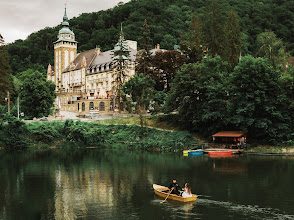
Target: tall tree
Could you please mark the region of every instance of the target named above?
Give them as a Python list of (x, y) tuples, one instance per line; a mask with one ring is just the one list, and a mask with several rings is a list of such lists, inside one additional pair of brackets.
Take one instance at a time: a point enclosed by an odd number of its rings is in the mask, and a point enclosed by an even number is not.
[(201, 26), (198, 14), (199, 13), (195, 12), (192, 18), (190, 26), (189, 31), (186, 35), (182, 35), (180, 43), (181, 51), (186, 55), (187, 59), (187, 63), (194, 63), (200, 61), (201, 61), (205, 48), (202, 47), (200, 39), (201, 35), (200, 36), (201, 30)]
[(172, 84), (171, 90), (168, 96), (166, 106), (166, 111), (172, 111), (177, 110), (181, 119), (183, 120), (183, 124), (190, 127), (194, 130), (199, 132), (207, 136), (211, 135), (212, 133), (222, 129), (228, 124), (227, 118), (227, 105), (225, 101), (227, 98), (227, 84), (229, 64), (221, 59), (219, 56), (214, 57), (208, 56), (207, 58), (203, 59), (201, 63), (191, 64), (184, 65), (177, 74)]
[[(47, 81), (43, 75), (37, 71), (35, 71), (30, 74), (22, 73), (27, 76), (24, 80), (22, 86), (23, 88), (21, 92), (21, 109), (25, 114), (28, 118), (47, 116), (50, 114), (50, 110), (53, 105), (54, 101), (56, 97), (55, 90), (55, 84), (51, 81)], [(30, 70), (27, 71), (30, 72)]]
[(149, 75), (152, 71), (152, 59), (150, 50), (152, 49), (151, 45), (150, 30), (146, 20), (146, 18), (142, 27), (142, 36), (140, 39), (140, 50), (137, 55), (136, 62), (136, 73), (138, 74), (142, 73), (144, 76)]
[(203, 41), (203, 46), (204, 46), (208, 48), (208, 53), (213, 56), (220, 55), (222, 59), (224, 59), (226, 55), (226, 37), (224, 29), (226, 20), (225, 17), (225, 11), (223, 6), (220, 1), (221, 0), (207, 0), (205, 6), (202, 22), (201, 38)]
[(117, 99), (118, 104), (119, 108), (119, 112), (121, 112), (120, 103), (120, 90), (123, 84), (125, 83), (128, 73), (127, 73), (130, 61), (130, 53), (129, 46), (126, 44), (125, 39), (123, 32), (121, 27), (120, 35), (119, 33), (119, 39), (113, 50), (114, 71), (114, 86), (113, 88), (114, 100)]
[[(154, 86), (155, 82), (149, 77), (151, 76), (145, 76), (142, 74), (136, 74), (136, 75), (124, 84), (122, 88), (124, 101), (126, 102), (128, 111), (132, 112), (134, 109), (136, 114), (139, 114), (140, 118), (140, 124), (142, 128), (144, 125), (143, 115), (146, 111), (150, 104), (150, 102), (154, 94)], [(131, 98), (127, 98), (128, 95)]]
[(236, 12), (231, 9), (230, 9), (228, 13), (228, 16), (225, 28), (226, 37), (227, 39), (227, 47), (226, 45), (227, 51), (227, 59), (231, 65), (233, 67), (237, 65), (239, 58), (241, 54), (242, 41), (242, 37), (241, 28), (238, 20), (238, 16)]
[(6, 46), (0, 46), (0, 104), (4, 104), (6, 103), (5, 98), (7, 96), (7, 92), (10, 91), (11, 91), (11, 79), (10, 81), (11, 68), (9, 64), (9, 59), (8, 54), (6, 48)]
[(0, 46), (3, 46), (5, 42), (3, 37), (0, 33)]
[(157, 87), (156, 85), (157, 90), (161, 90), (165, 89), (168, 91), (170, 90), (170, 86), (175, 76), (177, 70), (184, 64), (185, 58), (180, 52), (173, 50), (171, 51), (162, 51), (156, 52), (156, 53), (153, 58), (153, 66), (154, 70), (152, 75), (152, 79), (156, 81)]
[(257, 45), (258, 51), (257, 55), (261, 57), (267, 58), (270, 62), (272, 66), (276, 69), (280, 67), (283, 62), (284, 64), (287, 59), (287, 53), (285, 52), (285, 48), (281, 39), (277, 38), (275, 33), (271, 31), (267, 31), (269, 32), (264, 32), (258, 35), (257, 38)]
[(246, 56), (241, 59), (239, 63), (235, 68), (234, 72), (230, 74), (230, 84), (229, 89), (230, 99), (228, 99), (230, 121), (234, 126), (240, 130), (248, 131), (248, 136), (249, 136), (259, 141), (264, 141), (268, 143), (276, 141), (287, 140), (289, 133), (289, 125), (290, 119), (288, 109), (288, 102), (284, 92), (281, 86), (280, 80), (281, 74), (272, 67), (266, 59), (262, 58), (255, 58), (251, 56)]

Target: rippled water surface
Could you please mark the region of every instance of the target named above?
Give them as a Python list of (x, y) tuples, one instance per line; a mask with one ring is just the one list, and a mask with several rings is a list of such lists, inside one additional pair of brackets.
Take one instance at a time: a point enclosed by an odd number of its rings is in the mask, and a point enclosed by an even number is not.
[[(12, 152), (0, 151), (0, 219), (122, 219), (280, 219), (294, 219), (294, 157), (271, 157), (243, 156), (228, 158), (211, 158), (205, 155), (196, 157), (184, 157), (179, 153), (154, 153), (123, 150), (75, 149), (69, 150), (57, 149), (55, 150), (45, 150)], [(190, 183), (192, 192), (199, 195), (197, 202), (186, 204), (168, 200), (161, 204), (162, 199), (155, 195), (152, 188), (152, 184), (168, 185), (173, 178), (177, 179), (182, 187), (186, 181)]]

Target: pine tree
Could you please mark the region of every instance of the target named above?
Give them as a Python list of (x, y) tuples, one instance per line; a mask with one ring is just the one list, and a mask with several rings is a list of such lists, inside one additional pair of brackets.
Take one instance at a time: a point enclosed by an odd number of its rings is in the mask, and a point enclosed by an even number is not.
[(136, 60), (136, 73), (138, 74), (142, 73), (144, 76), (152, 74), (152, 58), (150, 50), (151, 50), (151, 45), (150, 30), (146, 20), (146, 18), (142, 27), (142, 36), (140, 39), (140, 49), (142, 49), (138, 52)]
[(206, 48), (202, 48), (202, 46), (200, 40), (200, 30), (201, 30), (199, 17), (197, 12), (195, 12), (190, 25), (190, 30), (187, 36), (183, 35), (180, 43), (181, 51), (186, 55), (187, 59), (187, 63), (194, 63), (200, 61), (201, 61), (203, 55), (203, 51)]
[(228, 60), (232, 67), (236, 66), (238, 62), (240, 56), (242, 44), (242, 39), (241, 28), (238, 20), (238, 16), (236, 12), (231, 9), (228, 13), (227, 23), (226, 24), (225, 29), (227, 41), (227, 59), (225, 60)]
[[(121, 27), (121, 31), (119, 35), (119, 39), (113, 50), (114, 71), (114, 81), (113, 94), (116, 95), (116, 96), (118, 103), (119, 108), (119, 112), (121, 112), (120, 103), (120, 90), (122, 86), (125, 82), (126, 81), (127, 73), (130, 61), (130, 52), (129, 47), (126, 43), (125, 41), (125, 37)], [(115, 96), (114, 95), (114, 98), (115, 100)]]
[(204, 46), (208, 48), (208, 53), (213, 56), (220, 55), (222, 59), (224, 59), (226, 55), (226, 46), (225, 48), (226, 42), (226, 37), (224, 29), (225, 23), (224, 8), (220, 1), (221, 0), (208, 0), (206, 2), (203, 19), (202, 21), (201, 32), (201, 38), (203, 41)]
[[(11, 90), (11, 79), (10, 81), (11, 68), (9, 64), (9, 59), (7, 51), (5, 46), (0, 46), (0, 104), (6, 104), (5, 97), (7, 96), (7, 92)], [(4, 45), (4, 40), (3, 43)]]

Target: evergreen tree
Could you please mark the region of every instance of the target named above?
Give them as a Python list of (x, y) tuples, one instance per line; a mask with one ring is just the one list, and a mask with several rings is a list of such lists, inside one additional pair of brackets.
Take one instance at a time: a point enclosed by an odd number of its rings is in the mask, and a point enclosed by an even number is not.
[(228, 13), (227, 24), (226, 22), (225, 30), (227, 41), (226, 52), (227, 50), (227, 59), (231, 65), (233, 67), (237, 65), (239, 58), (241, 54), (242, 41), (242, 37), (241, 28), (239, 24), (238, 17), (237, 13), (231, 9), (230, 9)]
[(207, 47), (208, 49), (208, 53), (213, 56), (220, 55), (222, 59), (225, 59), (226, 55), (226, 37), (224, 29), (225, 23), (224, 8), (220, 1), (221, 0), (207, 0), (206, 3), (203, 16), (202, 23), (201, 38), (203, 42), (203, 46)]
[(113, 87), (114, 100), (117, 99), (118, 104), (119, 108), (119, 112), (121, 112), (120, 103), (120, 90), (122, 86), (125, 82), (128, 74), (127, 73), (130, 61), (130, 53), (129, 46), (126, 44), (125, 39), (123, 32), (121, 27), (121, 31), (119, 35), (119, 39), (113, 50), (114, 71), (114, 89)]
[(136, 73), (138, 74), (142, 73), (144, 76), (149, 75), (152, 73), (152, 58), (151, 53), (150, 51), (152, 47), (151, 48), (150, 30), (146, 20), (146, 18), (142, 27), (142, 36), (140, 39), (140, 49), (138, 52), (136, 60)]
[(6, 46), (0, 46), (0, 104), (6, 104), (5, 97), (7, 96), (7, 92), (10, 91), (11, 91), (11, 79), (10, 81), (11, 68), (9, 64), (9, 59), (8, 54), (6, 48)]
[(180, 43), (181, 51), (186, 55), (187, 59), (187, 63), (194, 63), (200, 61), (201, 61), (203, 54), (204, 47), (203, 49), (200, 41), (200, 30), (201, 30), (199, 17), (197, 12), (195, 12), (193, 17), (191, 21), (189, 33), (186, 35), (188, 36), (182, 35)]

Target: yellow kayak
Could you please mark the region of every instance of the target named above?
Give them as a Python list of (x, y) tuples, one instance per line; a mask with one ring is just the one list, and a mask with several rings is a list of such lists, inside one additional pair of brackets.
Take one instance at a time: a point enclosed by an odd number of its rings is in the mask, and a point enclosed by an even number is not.
[[(155, 184), (153, 184), (154, 192), (159, 196), (165, 199), (169, 193), (170, 191), (168, 187), (163, 186)], [(188, 197), (184, 198), (175, 194), (170, 194), (167, 199), (174, 200), (182, 202), (188, 202), (195, 201), (197, 199), (197, 195), (192, 194), (192, 197)]]

